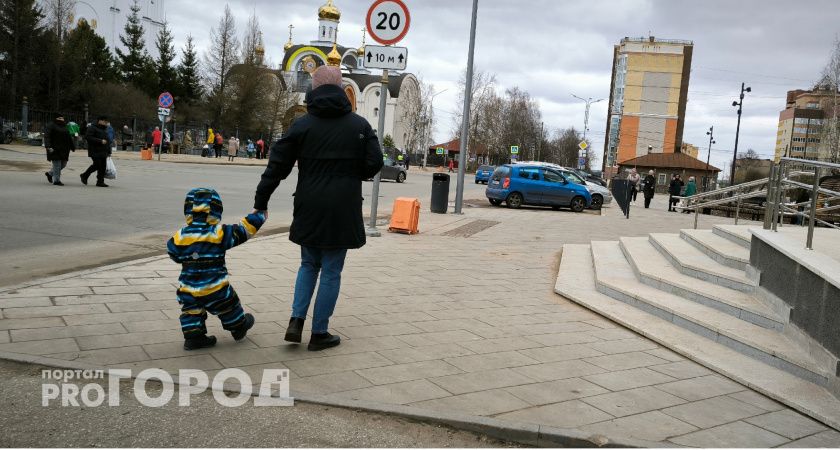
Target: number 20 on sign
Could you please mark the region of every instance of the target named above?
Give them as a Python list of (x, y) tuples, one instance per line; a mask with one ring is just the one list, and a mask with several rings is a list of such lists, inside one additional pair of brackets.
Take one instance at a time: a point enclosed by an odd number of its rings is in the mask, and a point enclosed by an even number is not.
[(378, 0), (373, 3), (368, 12), (366, 22), (367, 28), (372, 38), (383, 45), (392, 45), (403, 39), (409, 30), (410, 22), (410, 14), (408, 9), (402, 0)]

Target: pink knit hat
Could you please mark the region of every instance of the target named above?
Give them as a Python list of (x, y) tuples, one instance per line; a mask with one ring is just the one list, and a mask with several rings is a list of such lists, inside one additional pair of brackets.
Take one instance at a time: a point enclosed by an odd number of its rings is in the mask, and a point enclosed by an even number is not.
[(323, 85), (331, 84), (340, 87), (342, 86), (342, 74), (340, 68), (332, 66), (321, 66), (315, 70), (312, 75), (312, 89), (315, 89)]

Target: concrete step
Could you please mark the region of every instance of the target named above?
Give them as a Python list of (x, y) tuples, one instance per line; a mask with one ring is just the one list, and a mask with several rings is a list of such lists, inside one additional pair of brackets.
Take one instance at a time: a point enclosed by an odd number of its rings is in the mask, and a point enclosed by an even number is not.
[(620, 241), (621, 248), (639, 280), (643, 283), (653, 287), (701, 304), (762, 327), (782, 330), (788, 321), (787, 317), (782, 317), (752, 294), (732, 289), (684, 274), (677, 269), (652, 245), (647, 237), (622, 237)]
[(737, 351), (812, 382), (823, 386), (827, 384), (831, 373), (827, 368), (823, 368), (809, 355), (807, 350), (800, 347), (777, 330), (760, 327), (719, 311), (647, 285), (639, 281), (621, 249), (619, 242), (592, 242), (591, 249), (596, 276), (596, 287), (601, 292), (680, 326)]
[(751, 241), (751, 234), (749, 231), (749, 226), (743, 225), (713, 225), (713, 232), (719, 236), (723, 237), (749, 250)]
[(684, 240), (677, 234), (651, 233), (649, 237), (650, 242), (667, 258), (670, 263), (684, 274), (703, 280), (745, 292), (753, 292), (755, 288), (754, 282), (749, 279), (745, 272), (720, 264)]
[(716, 234), (711, 230), (703, 230), (687, 229), (680, 232), (681, 237), (711, 258), (723, 265), (739, 270), (744, 271), (749, 263), (750, 250), (723, 237)]
[(761, 362), (647, 312), (598, 292), (595, 285), (595, 275), (590, 245), (564, 245), (555, 289), (556, 293), (612, 320), (678, 353), (821, 422), (836, 429), (840, 429), (840, 400), (823, 387)]

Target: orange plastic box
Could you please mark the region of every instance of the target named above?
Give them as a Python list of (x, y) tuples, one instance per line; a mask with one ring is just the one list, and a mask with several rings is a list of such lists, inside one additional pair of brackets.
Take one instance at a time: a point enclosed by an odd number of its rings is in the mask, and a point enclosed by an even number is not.
[(389, 232), (394, 232), (408, 234), (415, 234), (419, 233), (419, 226), (420, 204), (419, 200), (415, 198), (397, 198), (394, 203), (392, 216), (389, 228)]
[(152, 160), (153, 158), (153, 154), (151, 149), (145, 149), (145, 148), (140, 151), (142, 160)]

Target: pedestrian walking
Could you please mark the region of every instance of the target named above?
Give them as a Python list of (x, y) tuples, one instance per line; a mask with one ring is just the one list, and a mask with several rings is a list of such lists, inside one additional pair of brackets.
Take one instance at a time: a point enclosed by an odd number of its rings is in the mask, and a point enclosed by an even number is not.
[(410, 158), (409, 154), (406, 153), (405, 158), (405, 165), (406, 171), (408, 171), (410, 167)]
[(209, 127), (209, 125), (208, 124), (206, 145), (207, 151), (208, 152), (201, 156), (208, 156), (213, 149), (215, 144), (215, 136), (213, 128)]
[(656, 182), (654, 170), (650, 170), (648, 174), (645, 177), (642, 183), (642, 187), (644, 198), (645, 208), (648, 209), (653, 198), (655, 193)]
[(448, 165), (448, 169), (449, 173), (453, 173), (454, 171), (454, 159), (450, 159)]
[(152, 134), (152, 145), (154, 150), (158, 153), (162, 152), (162, 133), (159, 127), (156, 126)]
[(297, 162), (298, 174), (289, 239), (301, 247), (301, 263), (296, 280), (291, 317), (285, 336), (285, 341), (301, 343), (304, 322), (317, 284), (318, 290), (313, 310), (312, 334), (308, 346), (309, 350), (316, 351), (340, 345), (340, 337), (328, 333), (329, 322), (337, 302), (347, 250), (365, 246), (366, 238), (362, 214), (362, 181), (373, 177), (381, 170), (383, 157), (377, 137), (367, 120), (355, 113), (342, 87), (342, 75), (339, 67), (321, 66), (312, 75), (312, 89), (306, 96), (307, 114), (296, 120), (282, 138), (273, 145), (267, 167), (256, 190), (254, 209), (258, 212), (267, 210), (269, 199), (281, 181), (287, 178)]
[[(124, 125), (121, 130), (121, 140), (122, 150), (126, 152), (128, 145), (132, 145), (133, 148), (133, 135), (132, 130), (127, 126), (129, 125)], [(132, 147), (132, 151), (134, 150)]]
[(266, 157), (266, 146), (265, 142), (261, 136), (260, 139), (256, 142), (257, 152), (257, 159), (265, 159)]
[(165, 128), (162, 131), (162, 149), (161, 151), (166, 153), (170, 153), (171, 143), (171, 136), (167, 128), (163, 127)]
[(110, 153), (106, 132), (108, 120), (106, 116), (100, 116), (95, 125), (88, 126), (85, 136), (88, 146), (88, 156), (92, 159), (92, 163), (87, 170), (79, 175), (83, 184), (87, 185), (89, 176), (96, 171), (97, 177), (96, 187), (109, 187), (104, 182), (107, 160)]
[(218, 340), (213, 336), (208, 336), (205, 323), (208, 312), (219, 317), (223, 328), (231, 333), (234, 341), (241, 341), (255, 322), (253, 315), (244, 312), (237, 294), (229, 282), (225, 261), (226, 251), (245, 242), (257, 232), (266, 220), (265, 213), (252, 213), (233, 225), (221, 225), (223, 206), (220, 196), (215, 190), (207, 188), (195, 188), (188, 193), (184, 205), (184, 213), (187, 223), (167, 243), (168, 254), (173, 261), (182, 265), (177, 296), (182, 312), (180, 316), (181, 329), (184, 336), (184, 350), (193, 350), (214, 346)]
[(248, 139), (247, 142), (246, 151), (248, 159), (250, 159), (254, 158), (256, 152), (256, 148), (254, 142), (250, 139)]
[(676, 210), (674, 207), (678, 201), (677, 197), (681, 195), (682, 188), (684, 184), (680, 178), (679, 173), (673, 176), (669, 186), (669, 212), (675, 212)]
[(224, 145), (224, 141), (223, 134), (220, 130), (214, 133), (214, 146), (213, 146), (215, 158), (220, 158)]
[(187, 153), (191, 151), (193, 148), (193, 144), (192, 131), (188, 130), (184, 132), (183, 138), (183, 142), (182, 144), (184, 149), (183, 153)]
[[(685, 197), (689, 197), (697, 194), (697, 190), (696, 184), (695, 177), (691, 176), (687, 184), (686, 183), (685, 191), (683, 195)], [(687, 213), (691, 213), (687, 208), (682, 212)]]
[(232, 162), (237, 155), (239, 148), (239, 140), (235, 136), (229, 137), (228, 150), (228, 162)]
[(633, 168), (628, 178), (630, 184), (631, 194), (631, 204), (635, 204), (637, 197), (638, 192), (640, 188), (641, 177), (638, 173), (636, 168)]
[(399, 153), (397, 156), (398, 164), (403, 166), (405, 165), (403, 153)]
[(108, 139), (108, 145), (110, 149), (110, 154), (117, 150), (116, 149), (117, 145), (116, 140), (116, 133), (114, 129), (108, 121), (106, 132)]
[(75, 152), (75, 147), (74, 138), (67, 129), (65, 118), (59, 113), (53, 123), (49, 124), (44, 134), (44, 143), (46, 151), (47, 160), (52, 163), (52, 169), (44, 174), (49, 182), (57, 186), (61, 186), (65, 185), (61, 181), (61, 172), (67, 165), (71, 151)]

